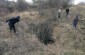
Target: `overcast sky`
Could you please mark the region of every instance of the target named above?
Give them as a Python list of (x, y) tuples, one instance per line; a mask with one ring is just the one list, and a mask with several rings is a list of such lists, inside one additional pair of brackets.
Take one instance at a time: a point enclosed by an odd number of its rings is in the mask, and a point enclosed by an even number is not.
[[(28, 2), (32, 3), (32, 0), (25, 0)], [(16, 0), (8, 0), (11, 1), (18, 1)]]
[[(85, 2), (85, 0), (75, 0), (74, 3), (75, 4), (77, 4), (81, 2)], [(27, 1), (31, 3), (32, 3), (32, 0), (25, 0)], [(17, 1), (15, 0), (9, 0), (12, 1)]]
[(75, 0), (74, 3), (75, 4), (77, 4), (81, 2), (85, 2), (85, 0)]

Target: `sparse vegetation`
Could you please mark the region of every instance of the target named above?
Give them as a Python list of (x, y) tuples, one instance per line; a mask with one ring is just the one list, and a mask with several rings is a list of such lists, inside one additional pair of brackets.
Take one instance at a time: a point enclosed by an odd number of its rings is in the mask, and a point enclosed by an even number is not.
[[(41, 9), (37, 9), (40, 8), (38, 4), (33, 4), (31, 8), (29, 10), (26, 5), (27, 10), (23, 11), (25, 10), (21, 8), (23, 10), (15, 12), (14, 11), (11, 13), (7, 12), (7, 14), (5, 13), (6, 15), (2, 14), (4, 15), (0, 17), (0, 55), (85, 55), (85, 14), (84, 9), (85, 11), (85, 5), (78, 5), (70, 7), (70, 14), (68, 16), (68, 20), (65, 14), (65, 10), (63, 9), (62, 8), (61, 18), (59, 18), (57, 17), (58, 9), (62, 6), (55, 6), (58, 4), (55, 4), (54, 0), (53, 0), (53, 4), (52, 2), (50, 2), (51, 0), (48, 2), (50, 3), (47, 2), (43, 4), (43, 6), (46, 5), (48, 6), (45, 6), (45, 10), (44, 8), (40, 10)], [(21, 21), (20, 22), (16, 24), (16, 25), (17, 30), (15, 35), (12, 31), (9, 31), (9, 29), (8, 25), (4, 22), (11, 17), (17, 16), (18, 14), (21, 18)], [(78, 24), (77, 29), (74, 28), (72, 24), (73, 19), (74, 19), (76, 14), (79, 14), (79, 20)], [(48, 42), (49, 39), (54, 41), (53, 44), (48, 44), (49, 43), (51, 42)], [(50, 8), (49, 4), (52, 5)], [(15, 10), (17, 9), (12, 8)], [(48, 45), (45, 45), (43, 44), (47, 44)], [(16, 2), (13, 3), (16, 4)], [(12, 6), (15, 7), (15, 5)], [(70, 6), (65, 6), (68, 7)], [(54, 3), (55, 5), (53, 5)], [(20, 6), (22, 6), (21, 4)], [(34, 6), (36, 7), (33, 7)], [(24, 12), (21, 12), (22, 11)]]

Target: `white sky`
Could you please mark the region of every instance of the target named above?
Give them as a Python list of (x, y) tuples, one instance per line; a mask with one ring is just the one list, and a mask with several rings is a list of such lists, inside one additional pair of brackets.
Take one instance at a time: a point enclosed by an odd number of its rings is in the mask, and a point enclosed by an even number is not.
[(85, 2), (85, 0), (75, 0), (74, 3), (75, 4), (77, 4), (81, 2)]
[[(34, 1), (30, 0), (25, 0), (28, 2), (32, 3)], [(11, 1), (18, 1), (16, 0), (8, 0)]]
[[(77, 4), (81, 2), (85, 2), (85, 0), (75, 0), (74, 3), (75, 4)], [(32, 0), (25, 0), (27, 1), (31, 3), (32, 3)], [(8, 0), (11, 1), (17, 1), (15, 0)]]

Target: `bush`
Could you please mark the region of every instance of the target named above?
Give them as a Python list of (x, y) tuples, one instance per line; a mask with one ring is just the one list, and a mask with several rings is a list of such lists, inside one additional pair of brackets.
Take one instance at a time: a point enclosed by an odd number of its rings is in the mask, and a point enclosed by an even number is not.
[(53, 8), (62, 8), (60, 7), (65, 8), (70, 6), (68, 5), (71, 5), (72, 0), (33, 0), (36, 5), (37, 3), (37, 5), (39, 8), (40, 9)]
[(6, 42), (2, 41), (0, 41), (0, 55), (4, 55), (2, 54), (8, 51), (8, 46)]
[(18, 0), (17, 4), (16, 5), (16, 9), (21, 12), (22, 11), (24, 11), (28, 9), (28, 3), (24, 0)]
[(47, 44), (55, 42), (54, 41), (52, 37), (52, 33), (53, 29), (50, 27), (48, 23), (43, 23), (45, 22), (41, 23), (37, 26), (37, 30), (36, 35), (37, 35), (39, 40), (46, 45)]

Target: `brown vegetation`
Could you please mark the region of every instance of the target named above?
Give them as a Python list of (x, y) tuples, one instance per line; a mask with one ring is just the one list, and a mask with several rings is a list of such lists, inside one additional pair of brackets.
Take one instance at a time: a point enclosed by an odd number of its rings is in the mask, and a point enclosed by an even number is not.
[[(59, 9), (55, 8), (41, 10), (37, 11), (39, 10), (35, 10), (20, 12), (16, 12), (10, 13), (6, 15), (5, 15), (2, 17), (0, 17), (0, 55), (85, 55), (85, 28), (84, 30), (85, 26), (85, 16), (84, 12), (85, 8), (84, 6), (72, 6), (70, 9), (70, 13), (67, 18), (65, 14), (65, 10), (62, 10), (61, 17), (62, 18), (58, 18), (57, 15), (57, 10)], [(4, 22), (11, 17), (17, 16), (17, 14), (20, 15), (21, 19), (21, 21), (20, 22), (16, 24), (17, 33), (15, 35), (11, 30), (10, 32), (8, 25)], [(80, 17), (78, 24), (77, 29), (74, 28), (72, 24), (72, 21), (75, 17), (76, 13), (78, 13)], [(49, 38), (53, 39), (55, 41), (54, 43), (45, 45), (43, 44), (44, 40), (49, 39)]]

